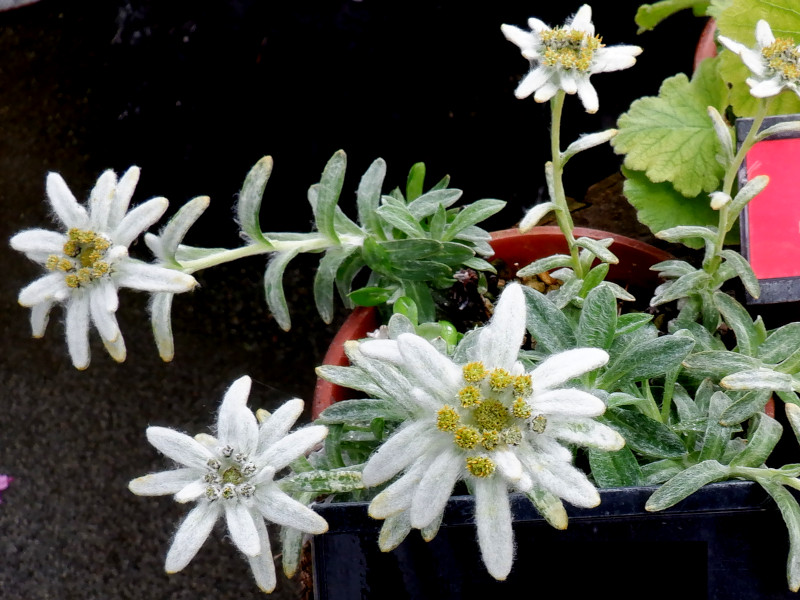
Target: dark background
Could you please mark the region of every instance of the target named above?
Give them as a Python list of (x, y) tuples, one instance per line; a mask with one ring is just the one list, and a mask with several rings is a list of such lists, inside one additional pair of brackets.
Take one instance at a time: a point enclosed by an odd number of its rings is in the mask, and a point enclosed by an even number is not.
[[(547, 110), (530, 100), (516, 101), (512, 92), (528, 65), (498, 29), (503, 21), (522, 26), (533, 13), (552, 25), (561, 24), (581, 3), (498, 1), (469, 6), (455, 1), (390, 0), (279, 2), (264, 0), (201, 2), (180, 0), (88, 3), (46, 0), (0, 15), (0, 240), (28, 227), (52, 227), (43, 190), (47, 171), (60, 171), (79, 200), (85, 200), (98, 175), (108, 167), (120, 173), (134, 163), (143, 169), (134, 204), (161, 194), (171, 200), (170, 213), (195, 195), (209, 195), (213, 203), (186, 241), (200, 245), (238, 245), (232, 206), (247, 170), (263, 155), (273, 155), (276, 168), (267, 188), (261, 222), (266, 231), (309, 230), (312, 216), (304, 195), (336, 149), (347, 151), (350, 165), (341, 204), (350, 215), (358, 178), (377, 156), (388, 160), (388, 186), (400, 185), (413, 162), (426, 161), (431, 184), (448, 172), (469, 201), (488, 196), (509, 200), (509, 206), (489, 223), (492, 228), (511, 227), (544, 192), (542, 170), (548, 145)], [(298, 257), (287, 270), (287, 293), (294, 326), (288, 335), (277, 327), (264, 306), (261, 280), (265, 259), (253, 258), (198, 274), (202, 287), (175, 300), (176, 360), (162, 364), (151, 339), (143, 294), (122, 292), (119, 318), (128, 349), (128, 361), (116, 366), (93, 335), (92, 365), (85, 373), (74, 370), (67, 356), (60, 308), (55, 309), (44, 341), (31, 339), (27, 311), (16, 304), (18, 290), (40, 274), (38, 267), (0, 243), (3, 353), (0, 376), (0, 471), (16, 478), (0, 506), (0, 591), (6, 599), (259, 597), (246, 565), (220, 527), (184, 572), (167, 578), (161, 567), (172, 533), (186, 510), (168, 498), (138, 498), (126, 491), (129, 479), (168, 466), (144, 438), (147, 425), (165, 425), (195, 433), (206, 430), (227, 385), (245, 373), (254, 378), (251, 406), (272, 409), (293, 395), (311, 401), (313, 372), (344, 313), (340, 310), (333, 325), (322, 325), (310, 299), (315, 257)], [(691, 69), (694, 43), (704, 22), (687, 14), (672, 19), (653, 32), (636, 37), (634, 0), (595, 4), (595, 25), (607, 44), (636, 43), (646, 48), (633, 70), (594, 76), (602, 110), (587, 116), (575, 96), (566, 101), (564, 145), (581, 133), (610, 127), (635, 97), (656, 93), (663, 77)], [(618, 171), (619, 160), (608, 147), (575, 158), (568, 167), (567, 193), (580, 200), (588, 186)], [(625, 208), (597, 206), (581, 222), (643, 236)], [(298, 597), (298, 585), (280, 581), (277, 596)], [(131, 253), (147, 258), (141, 242)]]

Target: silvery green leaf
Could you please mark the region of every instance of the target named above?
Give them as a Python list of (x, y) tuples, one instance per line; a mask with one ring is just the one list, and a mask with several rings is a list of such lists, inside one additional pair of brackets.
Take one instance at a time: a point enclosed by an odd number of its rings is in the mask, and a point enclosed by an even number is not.
[(707, 484), (729, 478), (730, 469), (714, 460), (708, 460), (693, 466), (678, 474), (668, 481), (649, 498), (645, 506), (646, 510), (652, 512), (659, 511), (670, 507), (683, 500)]
[(614, 339), (617, 323), (617, 305), (613, 293), (606, 288), (596, 287), (587, 294), (582, 308), (576, 333), (578, 347), (591, 347), (609, 350)]
[(711, 242), (716, 242), (718, 234), (715, 227), (705, 226), (678, 226), (672, 228), (661, 230), (655, 234), (657, 238), (672, 242), (678, 242), (689, 239), (699, 238)]
[(175, 253), (176, 260), (180, 263), (201, 259), (209, 258), (217, 254), (222, 254), (229, 251), (224, 248), (204, 248), (196, 247), (180, 244)]
[(419, 282), (426, 282), (440, 277), (447, 278), (452, 275), (453, 269), (446, 264), (427, 260), (421, 261), (409, 261), (411, 260), (392, 264), (390, 268), (390, 274), (400, 279)]
[(778, 506), (788, 530), (790, 547), (787, 563), (787, 580), (791, 591), (796, 592), (800, 589), (800, 507), (791, 493), (782, 486), (766, 478), (760, 478), (758, 481), (775, 501)]
[(728, 125), (715, 107), (709, 105), (708, 110), (708, 114), (712, 121), (715, 133), (720, 143), (720, 147), (723, 153), (721, 163), (723, 167), (727, 168), (731, 163), (734, 157), (734, 143), (733, 139), (732, 128)]
[(765, 363), (772, 364), (781, 363), (799, 350), (800, 350), (800, 322), (792, 322), (777, 329), (771, 332), (765, 341), (760, 345), (758, 355)]
[(461, 267), (466, 260), (474, 257), (474, 251), (466, 245), (454, 242), (444, 242), (441, 249), (435, 258), (439, 262), (447, 264), (453, 267)]
[(618, 316), (615, 334), (615, 337), (629, 333), (630, 333), (644, 326), (652, 320), (652, 315), (644, 313), (628, 313)]
[(566, 511), (562, 502), (558, 497), (551, 493), (538, 487), (535, 487), (525, 494), (546, 522), (556, 529), (563, 530), (567, 528), (568, 518)]
[(477, 271), (483, 271), (491, 273), (496, 273), (495, 267), (490, 263), (485, 260), (474, 256), (470, 258), (463, 261), (463, 266), (466, 267), (471, 268)]
[(365, 264), (360, 252), (352, 254), (343, 261), (338, 270), (335, 281), (339, 294), (347, 308), (352, 308), (353, 305), (348, 296), (352, 288), (353, 281)]
[(749, 314), (745, 308), (729, 295), (721, 292), (715, 292), (713, 296), (713, 300), (728, 326), (733, 330), (736, 336), (739, 352), (748, 356), (755, 356), (757, 350), (756, 341), (757, 334), (751, 318)]
[(159, 233), (160, 248), (161, 252), (158, 258), (175, 266), (179, 266), (176, 257), (176, 253), (184, 237), (190, 228), (208, 207), (211, 200), (205, 195), (191, 200), (180, 208)]
[(664, 336), (626, 348), (625, 352), (613, 359), (604, 373), (602, 373), (597, 383), (598, 387), (607, 389), (622, 382), (636, 381), (661, 376), (678, 368), (693, 348), (695, 342), (691, 339), (672, 336)]
[(400, 313), (394, 313), (389, 320), (388, 325), (389, 339), (397, 339), (398, 336), (403, 333), (417, 333), (414, 324), (411, 319), (405, 315)]
[(718, 391), (713, 394), (710, 401), (707, 426), (703, 440), (703, 445), (699, 457), (699, 461), (712, 460), (719, 460), (722, 456), (726, 446), (731, 437), (732, 432), (730, 427), (726, 427), (720, 424), (720, 417), (727, 408), (732, 404), (731, 400), (724, 392)]
[(555, 304), (557, 308), (562, 309), (568, 305), (572, 300), (578, 298), (583, 284), (583, 281), (574, 277), (571, 277), (562, 283), (562, 284), (558, 289), (548, 292), (547, 297)]
[(609, 281), (603, 281), (600, 285), (601, 287), (605, 287), (612, 291), (612, 292), (617, 299), (624, 301), (628, 301), (632, 302), (636, 300), (636, 298), (621, 286), (613, 282)]
[(384, 204), (377, 209), (377, 213), (382, 220), (411, 237), (426, 238), (427, 234), (418, 221), (410, 212), (407, 207), (394, 204)]
[(703, 270), (699, 270), (681, 277), (668, 284), (657, 293), (650, 301), (650, 306), (652, 307), (685, 297), (697, 291), (709, 279), (709, 275)]
[(384, 274), (388, 274), (391, 266), (391, 259), (389, 253), (383, 245), (389, 242), (379, 242), (371, 237), (366, 237), (362, 246), (361, 255), (367, 266), (374, 272)]
[(651, 270), (657, 272), (663, 277), (668, 278), (675, 278), (695, 272), (697, 269), (687, 262), (680, 260), (666, 260), (658, 263), (649, 268)]
[(800, 443), (800, 406), (792, 403), (786, 403), (784, 406), (787, 419), (799, 443)]
[(334, 384), (362, 391), (372, 396), (383, 397), (386, 393), (367, 372), (359, 368), (351, 367), (328, 365), (321, 365), (315, 368), (316, 375)]
[(380, 239), (384, 238), (384, 233), (377, 218), (376, 211), (380, 203), (381, 190), (386, 173), (386, 162), (381, 158), (377, 158), (370, 166), (361, 178), (357, 191), (356, 200), (359, 223), (370, 233)]
[(314, 296), (317, 309), (324, 323), (330, 323), (333, 318), (333, 305), (334, 283), (339, 267), (352, 253), (358, 250), (358, 246), (341, 246), (328, 249), (320, 261), (314, 280)]
[(406, 198), (408, 202), (412, 202), (421, 195), (423, 191), (426, 168), (424, 163), (420, 162), (414, 164), (409, 171), (406, 184)]
[(717, 381), (730, 374), (749, 369), (756, 369), (762, 365), (760, 360), (737, 353), (728, 351), (705, 351), (692, 354), (683, 361), (683, 366), (696, 378), (710, 378)]
[(625, 406), (636, 405), (643, 401), (642, 399), (630, 394), (622, 392), (614, 392), (609, 394), (606, 400), (606, 405), (610, 408)]
[(790, 464), (784, 465), (779, 468), (774, 470), (779, 471), (779, 473), (788, 477), (796, 477), (800, 476), (800, 463), (794, 463)]
[(296, 249), (287, 251), (274, 253), (271, 258), (267, 268), (265, 272), (264, 281), (266, 300), (269, 308), (278, 324), (284, 331), (288, 331), (291, 327), (291, 323), (283, 287), (283, 276), (287, 265), (299, 253), (299, 249)]
[(731, 265), (743, 284), (748, 293), (755, 298), (758, 298), (760, 294), (760, 285), (748, 261), (738, 253), (729, 249), (724, 249), (720, 254), (727, 260), (727, 264)]
[(561, 310), (546, 296), (528, 287), (522, 287), (525, 295), (527, 309), (526, 313), (526, 327), (536, 343), (536, 347), (544, 350), (549, 353), (555, 353), (576, 347), (576, 339), (571, 325)]
[(720, 385), (726, 389), (739, 390), (766, 390), (787, 392), (796, 391), (800, 391), (800, 384), (790, 375), (785, 373), (781, 373), (765, 367), (755, 369), (745, 370), (730, 374), (725, 377), (720, 381)]
[(549, 201), (535, 205), (528, 210), (519, 224), (519, 229), (521, 233), (526, 233), (539, 223), (543, 217), (552, 211), (558, 210), (557, 205), (553, 202)]
[(481, 199), (465, 207), (457, 213), (454, 219), (447, 227), (442, 240), (447, 241), (451, 240), (468, 227), (473, 226), (483, 221), (492, 216), (504, 208), (507, 202), (494, 199)]
[(758, 415), (755, 427), (749, 428), (747, 444), (742, 452), (735, 456), (730, 462), (730, 466), (759, 467), (766, 461), (780, 439), (782, 434), (783, 428), (779, 422), (765, 414), (762, 413)]
[[(698, 323), (694, 322), (682, 322), (674, 326), (687, 331), (695, 341), (695, 350), (699, 352), (702, 351), (711, 351), (716, 350), (723, 351), (726, 349), (724, 343), (719, 339), (713, 336), (708, 330)], [(673, 333), (678, 330), (670, 326), (670, 332)]]
[(756, 143), (776, 134), (792, 133), (796, 133), (800, 132), (800, 121), (788, 121), (786, 122), (778, 123), (762, 130), (755, 136), (753, 143)]
[(365, 488), (361, 476), (361, 471), (350, 468), (340, 469), (331, 470), (314, 470), (296, 474), (281, 480), (280, 484), (283, 489), (289, 493), (310, 492), (321, 494), (342, 493)]
[(333, 156), (326, 165), (317, 189), (318, 191), (317, 202), (312, 205), (317, 229), (328, 239), (335, 243), (339, 241), (334, 225), (335, 210), (342, 190), (346, 167), (346, 154), (340, 149)]
[(335, 209), (334, 220), (334, 226), (338, 236), (342, 236), (347, 235), (355, 237), (362, 238), (365, 236), (365, 232), (341, 210), (341, 208), (337, 206)]
[(375, 419), (384, 419), (388, 421), (402, 421), (408, 416), (405, 410), (394, 401), (383, 399), (357, 399), (336, 402), (320, 414), (315, 423), (327, 425), (332, 424), (345, 424), (359, 426), (367, 426)]
[(721, 424), (727, 426), (732, 426), (741, 423), (750, 418), (754, 415), (763, 411), (766, 404), (770, 398), (770, 390), (751, 390), (735, 401), (724, 412), (719, 419)]
[[(580, 237), (575, 242), (577, 246), (587, 249), (604, 262), (611, 264), (617, 264), (619, 261), (617, 257), (607, 248), (608, 244), (602, 242), (606, 242), (609, 240), (596, 240), (585, 237)], [(613, 238), (608, 239), (613, 242)]]
[(747, 447), (747, 440), (738, 437), (734, 437), (728, 441), (722, 456), (719, 460), (722, 464), (729, 464), (731, 460), (742, 452)]
[(721, 316), (712, 295), (708, 289), (700, 289), (699, 294), (701, 301), (701, 312), (702, 324), (710, 331), (716, 331), (721, 323)]
[(238, 221), (243, 232), (252, 240), (270, 247), (269, 241), (264, 236), (261, 229), (259, 217), (261, 204), (266, 185), (273, 169), (273, 162), (271, 157), (267, 156), (259, 160), (251, 169), (246, 177), (239, 195), (236, 208)]
[(626, 440), (626, 445), (635, 451), (648, 457), (661, 458), (675, 458), (685, 455), (687, 451), (680, 438), (665, 425), (644, 415), (637, 411), (620, 408), (609, 408), (600, 420), (616, 430)]
[(660, 484), (665, 482), (684, 470), (685, 468), (681, 461), (673, 459), (665, 459), (646, 464), (641, 466), (642, 476), (642, 485), (650, 486)]
[(602, 488), (621, 487), (629, 487), (641, 485), (643, 479), (641, 470), (635, 456), (628, 446), (616, 451), (606, 451), (594, 449), (587, 450), (591, 473), (597, 485)]
[[(613, 298), (614, 294), (612, 290), (606, 286), (601, 286), (609, 270), (609, 263), (600, 263), (589, 271), (584, 277), (579, 294), (580, 297), (585, 298), (590, 291), (598, 287), (602, 287), (608, 290)], [(614, 304), (616, 308), (616, 300)]]
[(439, 206), (431, 218), (428, 227), (431, 238), (437, 240), (443, 239), (445, 234), (445, 229), (447, 225), (447, 212), (443, 206)]
[(694, 401), (681, 385), (676, 384), (673, 393), (672, 400), (677, 412), (680, 422), (688, 421), (692, 421), (701, 417), (701, 412)]
[(656, 339), (659, 335), (658, 331), (653, 325), (648, 323), (627, 333), (617, 335), (609, 352), (612, 359), (628, 351), (630, 348), (647, 341)]
[(769, 177), (765, 175), (759, 175), (749, 180), (738, 192), (729, 205), (729, 215), (727, 224), (728, 228), (732, 227), (739, 215), (746, 205), (766, 187), (769, 182)]
[[(436, 240), (421, 238), (423, 239), (407, 239), (379, 242), (380, 247), (385, 250), (390, 261), (398, 264), (410, 260), (418, 260), (437, 255), (442, 252), (444, 245), (440, 242)], [(471, 250), (466, 253), (471, 256)]]
[(574, 155), (585, 150), (601, 145), (612, 139), (617, 133), (617, 129), (609, 129), (604, 131), (588, 134), (583, 134), (576, 140), (569, 145), (561, 154), (562, 166)]
[(462, 191), (457, 189), (443, 189), (428, 192), (409, 202), (407, 206), (409, 211), (416, 220), (419, 221), (434, 214), (440, 206), (447, 208), (456, 202), (462, 195)]
[(530, 277), (555, 268), (567, 267), (571, 265), (571, 256), (562, 254), (556, 254), (534, 261), (516, 272), (516, 277)]

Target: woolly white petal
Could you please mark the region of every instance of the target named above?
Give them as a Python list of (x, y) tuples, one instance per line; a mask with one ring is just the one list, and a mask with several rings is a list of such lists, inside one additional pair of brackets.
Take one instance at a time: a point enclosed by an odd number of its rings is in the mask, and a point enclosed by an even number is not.
[(390, 552), (400, 545), (411, 531), (411, 526), (408, 511), (401, 512), (387, 517), (381, 528), (378, 539), (378, 546), (382, 552)]
[(256, 449), (258, 438), (258, 426), (255, 415), (246, 405), (251, 387), (251, 379), (246, 375), (236, 380), (228, 389), (220, 406), (217, 423), (217, 436), (222, 446), (229, 445), (248, 455)]
[(490, 575), (499, 580), (505, 580), (511, 569), (513, 561), (513, 535), (511, 514), (506, 484), (502, 479), (494, 477), (476, 480), (474, 487), (475, 491), (476, 515), (478, 539), (483, 561)]
[(259, 544), (261, 551), (259, 555), (252, 557), (247, 557), (257, 585), (264, 593), (271, 593), (275, 589), (277, 581), (267, 528), (262, 519), (255, 519), (255, 523), (259, 538)]
[(575, 94), (578, 89), (577, 81), (574, 75), (568, 72), (563, 72), (565, 73), (561, 73), (560, 82), (560, 87), (568, 94)]
[(579, 82), (577, 89), (578, 95), (583, 105), (586, 112), (592, 114), (596, 113), (599, 107), (599, 101), (596, 90), (587, 78)]
[(776, 79), (769, 79), (761, 81), (758, 81), (754, 79), (746, 79), (747, 82), (750, 87), (750, 92), (754, 97), (765, 98), (773, 96), (781, 92), (784, 86)]
[[(102, 288), (98, 287), (89, 294), (90, 311), (93, 322), (104, 341), (113, 342), (120, 336), (120, 330), (113, 311), (110, 311), (108, 307), (107, 296)], [(96, 285), (102, 286), (104, 284), (111, 286), (109, 282), (100, 282)]]
[(252, 485), (257, 486), (267, 483), (273, 479), (276, 471), (273, 467), (269, 466), (264, 466), (259, 469), (256, 474), (251, 477), (250, 482)]
[(434, 432), (431, 425), (425, 421), (416, 421), (399, 429), (371, 455), (363, 470), (362, 480), (366, 486), (372, 487), (389, 480), (415, 460), (419, 456), (426, 451), (430, 443), (426, 442)]
[(530, 71), (520, 82), (514, 93), (518, 99), (523, 99), (529, 96), (547, 83), (552, 75), (547, 68), (539, 66)]
[(362, 353), (366, 356), (374, 359), (389, 362), (396, 365), (401, 365), (403, 362), (403, 358), (399, 350), (397, 341), (393, 340), (371, 339), (360, 343), (359, 348)]
[(746, 48), (744, 48), (739, 55), (743, 63), (758, 77), (766, 77), (770, 71), (760, 51), (756, 51)]
[(505, 480), (511, 483), (516, 483), (523, 477), (523, 467), (519, 460), (513, 452), (507, 449), (499, 449), (494, 452), (491, 457), (495, 463), (498, 470)]
[(67, 236), (61, 233), (53, 231), (41, 229), (31, 229), (20, 232), (11, 238), (10, 243), (11, 247), (15, 250), (23, 253), (29, 258), (41, 264), (45, 263), (50, 255), (55, 254), (62, 255), (63, 247), (67, 240)]
[(540, 485), (553, 494), (576, 506), (585, 507), (594, 507), (601, 501), (598, 492), (588, 479), (586, 475), (569, 463), (544, 454), (534, 453), (531, 448), (521, 445), (518, 449), (518, 456), (531, 477)]
[[(194, 478), (196, 479), (189, 483), (176, 492), (174, 496), (174, 500), (179, 503), (186, 503), (196, 500), (204, 494), (208, 486), (208, 484), (201, 479)], [(190, 469), (197, 474), (197, 469)]]
[(111, 238), (115, 244), (121, 245), (127, 247), (146, 229), (160, 218), (166, 210), (168, 206), (168, 202), (166, 198), (153, 198), (128, 212), (112, 233)]
[(554, 415), (568, 415), (588, 417), (593, 417), (601, 415), (605, 412), (605, 405), (603, 401), (589, 393), (577, 389), (564, 388), (544, 392), (533, 397), (530, 403), (534, 412), (543, 414), (547, 416)]
[(501, 295), (489, 324), (481, 331), (479, 341), (481, 360), (488, 369), (499, 367), (510, 370), (516, 362), (525, 333), (526, 305), (521, 286), (516, 283), (511, 283), (506, 287)]
[(62, 273), (48, 273), (30, 283), (20, 291), (18, 298), (19, 304), (26, 307), (31, 307), (43, 302), (51, 302), (55, 300), (62, 300), (69, 296), (68, 289), (64, 281), (64, 277)]
[(250, 557), (258, 555), (261, 550), (259, 542), (259, 537), (254, 520), (249, 510), (242, 502), (234, 501), (236, 502), (223, 502), (226, 520), (229, 532), (234, 543), (241, 552)]
[(187, 485), (197, 480), (199, 473), (197, 469), (189, 468), (181, 468), (168, 471), (160, 472), (147, 475), (134, 479), (130, 481), (128, 487), (131, 492), (137, 495), (144, 496), (153, 496), (168, 495), (177, 493)]
[(720, 35), (717, 38), (720, 43), (726, 48), (735, 54), (739, 55), (745, 50), (747, 50), (747, 48), (744, 44), (737, 42), (726, 36)]
[(309, 450), (327, 436), (328, 430), (325, 426), (316, 425), (303, 428), (285, 437), (270, 447), (253, 462), (260, 464), (270, 465), (278, 471)]
[(368, 508), (368, 514), (374, 519), (383, 519), (408, 510), (411, 506), (415, 492), (423, 475), (424, 475), (433, 459), (429, 456), (423, 456), (418, 459), (403, 475), (386, 488), (373, 499)]
[(165, 427), (151, 426), (146, 429), (146, 437), (151, 444), (164, 455), (188, 467), (205, 469), (208, 460), (215, 456), (206, 447), (188, 435)]
[(149, 307), (151, 315), (151, 324), (156, 344), (161, 358), (166, 362), (171, 361), (174, 357), (174, 343), (171, 324), (171, 312), (172, 300), (174, 296), (172, 293), (156, 293), (152, 297)]
[(30, 319), (32, 332), (32, 337), (39, 338), (44, 336), (49, 319), (49, 314), (53, 305), (53, 301), (45, 300), (31, 307)]
[(267, 449), (285, 436), (303, 412), (304, 406), (304, 402), (300, 399), (295, 398), (285, 402), (273, 413), (268, 418), (265, 422), (261, 424), (259, 430), (257, 452), (260, 453)]
[(573, 444), (592, 447), (604, 450), (613, 451), (621, 449), (625, 443), (621, 435), (609, 427), (589, 418), (579, 418), (563, 419), (554, 418), (548, 420), (546, 431), (548, 435)]
[(535, 92), (534, 99), (535, 101), (540, 103), (545, 102), (549, 100), (556, 94), (559, 89), (559, 87), (551, 81), (548, 81)]
[(569, 28), (585, 32), (590, 36), (594, 36), (594, 26), (591, 20), (592, 16), (592, 11), (589, 5), (584, 4), (579, 9), (575, 15), (565, 24), (565, 28)]
[(418, 385), (443, 402), (451, 401), (453, 395), (459, 390), (463, 383), (461, 368), (456, 365), (448, 358), (435, 349), (428, 341), (414, 334), (401, 334), (398, 338), (398, 345), (404, 361), (404, 370), (410, 374)]
[(539, 34), (544, 31), (552, 29), (544, 23), (544, 22), (537, 18), (532, 17), (528, 19), (527, 23), (531, 30)]
[(59, 174), (52, 172), (48, 174), (46, 182), (46, 192), (51, 205), (60, 221), (68, 228), (87, 229), (89, 224), (89, 217), (84, 207), (79, 204), (69, 189), (65, 181)]
[(444, 508), (456, 482), (464, 470), (464, 456), (451, 447), (447, 447), (435, 458), (421, 480), (412, 500), (411, 510), (410, 514), (412, 527), (417, 528), (422, 528), (429, 524)]
[(114, 199), (117, 180), (116, 174), (111, 170), (105, 170), (98, 179), (90, 194), (89, 202), (90, 214), (90, 228), (95, 231), (107, 231), (110, 211)]
[(563, 383), (606, 364), (608, 360), (608, 355), (605, 351), (594, 348), (577, 348), (553, 355), (541, 363), (531, 372), (534, 394)]
[(119, 334), (116, 339), (112, 341), (102, 339), (105, 348), (113, 359), (118, 362), (124, 362), (126, 358), (126, 349), (123, 337)]
[(606, 47), (598, 49), (595, 53), (592, 61), (591, 70), (592, 74), (617, 71), (626, 69), (632, 67), (636, 62), (636, 58), (642, 51), (642, 47), (631, 45), (615, 45), (617, 46)]
[(775, 38), (767, 21), (762, 19), (757, 22), (755, 34), (756, 40), (759, 46), (763, 48), (771, 45), (775, 42)]
[(201, 502), (187, 515), (177, 531), (166, 557), (165, 566), (166, 572), (171, 574), (182, 570), (194, 557), (209, 535), (219, 515), (221, 507), (219, 502)]
[(74, 293), (67, 306), (65, 323), (67, 343), (69, 352), (74, 366), (81, 370), (86, 369), (90, 362), (89, 339), (89, 294), (83, 293)]
[(120, 287), (124, 287), (151, 292), (159, 292), (182, 293), (190, 290), (198, 284), (192, 276), (178, 271), (130, 259), (126, 259), (115, 265), (114, 278)]
[(287, 495), (275, 486), (270, 486), (263, 491), (259, 490), (255, 498), (255, 503), (258, 510), (268, 521), (284, 526), (293, 528), (314, 535), (325, 533), (328, 529), (328, 525), (324, 518), (308, 507)]
[(544, 216), (556, 209), (556, 205), (552, 202), (544, 202), (531, 207), (527, 212), (519, 224), (519, 229), (521, 233), (525, 233), (537, 225)]
[(521, 49), (532, 48), (537, 42), (537, 36), (534, 36), (531, 32), (525, 31), (513, 25), (501, 24), (501, 30), (506, 39), (516, 45)]
[(140, 168), (132, 166), (121, 177), (117, 185), (114, 200), (112, 204), (108, 220), (109, 231), (115, 229), (121, 222), (128, 210), (129, 205), (140, 176)]

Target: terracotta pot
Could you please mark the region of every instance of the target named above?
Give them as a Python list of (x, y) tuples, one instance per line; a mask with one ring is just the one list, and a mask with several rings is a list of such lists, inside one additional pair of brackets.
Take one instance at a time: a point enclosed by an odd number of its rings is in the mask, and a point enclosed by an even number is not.
[(701, 34), (696, 48), (693, 65), (693, 70), (696, 71), (700, 63), (707, 58), (716, 56), (717, 52), (715, 39), (716, 23), (714, 19), (709, 19), (706, 24)]
[[(610, 266), (608, 279), (626, 287), (637, 288), (630, 291), (638, 297), (636, 292), (650, 294), (658, 283), (658, 275), (649, 269), (653, 264), (673, 258), (670, 254), (645, 243), (623, 236), (603, 231), (577, 227), (574, 232), (575, 237), (588, 237), (594, 239), (615, 238), (611, 249), (619, 259), (619, 264)], [(541, 226), (523, 235), (516, 229), (501, 230), (492, 234), (491, 244), (495, 253), (489, 260), (501, 259), (511, 266), (522, 267), (537, 259), (567, 251), (567, 244), (557, 226)], [(367, 333), (378, 327), (377, 312), (374, 308), (359, 307), (350, 315), (334, 338), (323, 360), (323, 364), (346, 366), (348, 362), (343, 349), (344, 341), (365, 338)], [(318, 378), (312, 405), (312, 419), (316, 418), (323, 410), (335, 402), (350, 398), (354, 392)]]

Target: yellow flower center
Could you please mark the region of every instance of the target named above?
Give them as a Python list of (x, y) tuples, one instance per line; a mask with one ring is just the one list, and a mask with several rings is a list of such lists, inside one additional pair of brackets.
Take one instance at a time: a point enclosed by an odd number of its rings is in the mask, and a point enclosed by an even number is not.
[(603, 46), (601, 37), (589, 35), (585, 32), (569, 28), (558, 27), (541, 32), (540, 38), (544, 46), (543, 57), (542, 61), (544, 65), (565, 70), (574, 70), (584, 73), (590, 71), (595, 51)]
[(777, 38), (772, 44), (762, 49), (762, 54), (768, 65), (771, 70), (778, 73), (784, 80), (795, 83), (800, 83), (800, 52), (791, 39), (787, 38)]
[(45, 264), (46, 268), (53, 271), (60, 271), (65, 273), (65, 283), (72, 288), (77, 288), (88, 284), (106, 275), (110, 269), (110, 265), (104, 259), (111, 244), (106, 238), (94, 232), (73, 228), (68, 231), (68, 241), (63, 245), (62, 255), (53, 254), (49, 256)]

